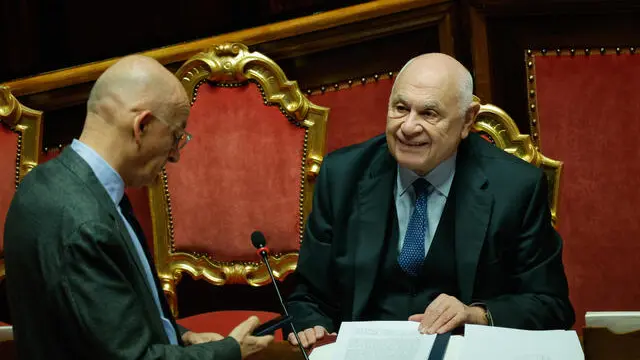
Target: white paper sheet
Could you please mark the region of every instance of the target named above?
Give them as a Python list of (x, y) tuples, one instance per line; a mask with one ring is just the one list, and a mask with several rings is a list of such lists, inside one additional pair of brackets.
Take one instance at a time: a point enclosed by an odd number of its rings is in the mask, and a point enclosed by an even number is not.
[(585, 315), (586, 326), (591, 327), (605, 327), (615, 333), (622, 333), (640, 330), (640, 311), (606, 311), (594, 312), (588, 311)]
[(459, 360), (464, 346), (464, 337), (460, 335), (452, 335), (449, 340), (446, 350), (444, 360)]
[(473, 325), (465, 325), (464, 348), (461, 355), (460, 360), (584, 360), (584, 354), (575, 331), (554, 330), (548, 331), (532, 331)]
[(335, 347), (337, 346), (335, 342), (333, 343), (327, 344), (314, 348), (312, 352), (309, 356), (309, 360), (332, 360)]
[(13, 340), (13, 333), (12, 326), (0, 326), (0, 341), (4, 341)]
[[(458, 335), (451, 336), (445, 353), (444, 360), (459, 360), (464, 344), (464, 339), (462, 335)], [(310, 360), (333, 360), (333, 354), (337, 345), (336, 343), (331, 343), (329, 344), (323, 345), (314, 349), (310, 356), (309, 355)]]
[(343, 322), (340, 328), (337, 340), (334, 347), (332, 360), (383, 360), (392, 359), (415, 360), (423, 360), (427, 358), (435, 340), (436, 335), (423, 335), (418, 332), (419, 323), (406, 321), (374, 321), (372, 322)]

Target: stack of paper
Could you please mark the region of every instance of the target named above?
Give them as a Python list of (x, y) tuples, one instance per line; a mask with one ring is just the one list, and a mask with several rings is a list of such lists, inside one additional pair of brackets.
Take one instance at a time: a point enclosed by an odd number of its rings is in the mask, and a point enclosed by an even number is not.
[(465, 325), (464, 347), (459, 360), (584, 360), (584, 355), (576, 331), (553, 330), (545, 331), (532, 331), (474, 325)]
[(640, 330), (640, 311), (604, 311), (600, 312), (586, 312), (585, 321), (587, 327), (605, 327), (615, 333), (619, 333), (630, 332)]
[[(443, 360), (584, 360), (584, 355), (575, 331), (554, 330), (548, 331), (531, 331), (475, 325), (465, 325), (465, 336), (450, 336)], [(418, 332), (418, 323), (405, 321), (375, 321), (373, 322), (343, 322), (336, 342), (315, 348), (310, 356), (310, 360), (380, 360), (385, 359), (428, 360), (437, 335), (423, 335)]]
[(4, 341), (13, 340), (13, 331), (12, 326), (0, 326), (0, 342)]
[(411, 360), (422, 360), (427, 359), (435, 339), (435, 335), (423, 335), (418, 332), (418, 323), (403, 321), (376, 321), (372, 322), (346, 322), (342, 323), (337, 340), (333, 349), (332, 359), (367, 360), (380, 360), (393, 358)]

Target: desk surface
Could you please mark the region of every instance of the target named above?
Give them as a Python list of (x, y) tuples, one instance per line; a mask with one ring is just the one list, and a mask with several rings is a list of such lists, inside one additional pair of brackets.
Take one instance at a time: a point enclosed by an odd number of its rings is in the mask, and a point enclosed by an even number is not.
[(248, 360), (270, 360), (274, 359), (283, 360), (299, 360), (304, 359), (298, 348), (291, 346), (288, 342), (285, 341), (281, 342), (275, 342), (270, 344), (268, 348), (260, 352), (255, 354), (248, 358)]

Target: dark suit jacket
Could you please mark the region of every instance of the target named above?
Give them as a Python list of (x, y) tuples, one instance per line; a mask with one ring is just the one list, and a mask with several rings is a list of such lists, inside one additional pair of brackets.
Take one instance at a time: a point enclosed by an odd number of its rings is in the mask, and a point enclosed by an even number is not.
[[(562, 241), (551, 224), (547, 195), (547, 183), (543, 172), (536, 167), (495, 147), (475, 134), (471, 135), (459, 145), (455, 174), (451, 190), (455, 195), (455, 238), (449, 240), (455, 242), (460, 300), (464, 303), (482, 302), (489, 308), (495, 326), (534, 329), (571, 328), (576, 318), (568, 297), (568, 286), (561, 258)], [(298, 330), (320, 324), (333, 332), (341, 322), (359, 320), (368, 302), (381, 265), (382, 251), (390, 212), (395, 210), (393, 191), (396, 181), (397, 163), (388, 150), (385, 137), (379, 136), (368, 141), (333, 152), (325, 158), (316, 184), (313, 207), (307, 223), (296, 274), (298, 284), (287, 303)]]
[(125, 226), (113, 202), (86, 162), (71, 149), (66, 149), (60, 156), (32, 170), (22, 181), (11, 204), (6, 220), (4, 237), (8, 296), (19, 358), (27, 359), (240, 359), (239, 345), (233, 338), (227, 338), (219, 342), (184, 347), (170, 345), (164, 330), (148, 283), (143, 274), (141, 263)]

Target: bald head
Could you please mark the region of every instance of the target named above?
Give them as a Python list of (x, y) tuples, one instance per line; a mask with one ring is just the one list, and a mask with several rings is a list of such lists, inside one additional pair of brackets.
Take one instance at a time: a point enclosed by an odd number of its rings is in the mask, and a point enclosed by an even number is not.
[(87, 112), (98, 115), (105, 120), (113, 120), (110, 115), (116, 110), (126, 109), (132, 111), (147, 109), (154, 111), (161, 111), (164, 106), (185, 101), (187, 97), (186, 93), (175, 76), (156, 60), (142, 55), (131, 55), (121, 59), (109, 68), (99, 77), (91, 91), (87, 105)]
[(442, 87), (446, 88), (447, 92), (453, 92), (458, 100), (461, 112), (465, 112), (471, 104), (473, 99), (473, 80), (471, 74), (462, 64), (452, 57), (448, 55), (440, 53), (428, 53), (413, 58), (407, 62), (398, 74), (394, 86), (394, 91), (397, 83), (410, 79), (418, 79), (428, 77), (438, 80)]
[(91, 91), (87, 105), (87, 114), (80, 141), (91, 147), (119, 173), (127, 186), (138, 186), (150, 183), (168, 161), (175, 162), (179, 159), (178, 143), (184, 135), (190, 108), (186, 92), (176, 77), (157, 61), (149, 57), (138, 55), (131, 55), (121, 59), (109, 68), (99, 77)]

